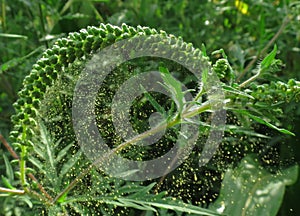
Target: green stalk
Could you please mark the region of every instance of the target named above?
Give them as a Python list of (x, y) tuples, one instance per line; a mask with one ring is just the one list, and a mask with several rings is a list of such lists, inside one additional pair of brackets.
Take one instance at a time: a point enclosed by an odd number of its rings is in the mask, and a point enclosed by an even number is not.
[(28, 192), (27, 188), (26, 173), (26, 163), (25, 158), (27, 150), (27, 147), (23, 145), (21, 147), (21, 154), (19, 162), (20, 166), (20, 177), (22, 186), (26, 192)]

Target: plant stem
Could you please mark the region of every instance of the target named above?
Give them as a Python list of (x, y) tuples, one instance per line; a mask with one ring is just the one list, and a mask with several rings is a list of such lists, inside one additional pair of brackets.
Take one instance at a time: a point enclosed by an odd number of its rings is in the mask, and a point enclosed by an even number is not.
[(51, 203), (53, 200), (53, 199), (46, 191), (43, 187), (38, 181), (32, 173), (29, 173), (27, 174), (29, 178), (30, 178), (35, 182), (36, 182), (37, 185), (39, 189), (47, 198)]
[(11, 189), (0, 187), (0, 192), (14, 194), (20, 195), (24, 195), (25, 193), (25, 191), (24, 190), (12, 189)]
[(27, 148), (26, 146), (22, 145), (21, 148), (21, 154), (19, 162), (20, 166), (20, 174), (21, 184), (25, 191), (26, 191), (27, 186), (26, 175), (26, 163), (25, 159)]
[[(168, 123), (164, 123), (157, 126), (136, 136), (129, 140), (125, 142), (124, 142), (115, 148), (103, 157), (91, 164), (78, 175), (68, 186), (55, 197), (52, 203), (56, 203), (60, 198), (66, 194), (76, 186), (76, 185), (96, 164), (102, 163), (108, 159), (111, 155), (119, 152), (125, 148), (149, 136), (162, 130), (167, 127), (171, 127), (181, 122), (181, 119), (175, 118), (173, 120)], [(198, 107), (198, 108), (191, 111), (187, 110), (187, 108), (184, 112), (183, 110), (182, 119), (189, 118), (196, 115), (201, 113), (209, 109), (210, 107), (210, 103), (204, 103), (203, 105)]]
[(51, 204), (53, 203), (49, 202), (49, 200), (44, 197), (40, 194), (35, 191), (30, 189), (31, 188), (27, 188), (25, 192), (27, 192), (25, 193), (31, 196), (33, 196), (37, 198), (41, 201), (43, 201), (43, 203), (49, 206), (53, 205)]
[(261, 69), (258, 70), (258, 71), (254, 76), (250, 77), (250, 78), (239, 85), (239, 89), (240, 88), (246, 87), (245, 86), (253, 81), (260, 76), (261, 72)]
[(0, 140), (6, 148), (10, 154), (11, 154), (14, 159), (18, 159), (19, 161), (19, 157), (16, 153), (4, 138), (0, 133)]

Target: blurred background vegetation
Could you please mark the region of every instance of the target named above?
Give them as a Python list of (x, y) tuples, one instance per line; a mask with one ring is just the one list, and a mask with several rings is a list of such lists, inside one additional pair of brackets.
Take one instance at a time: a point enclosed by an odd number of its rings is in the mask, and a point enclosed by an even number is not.
[[(201, 0), (197, 1), (181, 0), (133, 0), (129, 1), (111, 0), (1, 0), (0, 15), (0, 133), (7, 139), (11, 126), (10, 116), (14, 113), (12, 105), (17, 100), (17, 92), (21, 87), (23, 78), (29, 73), (32, 66), (46, 48), (50, 47), (56, 39), (65, 36), (70, 32), (77, 31), (90, 25), (97, 26), (101, 23), (110, 23), (116, 25), (126, 23), (133, 26), (142, 25), (164, 30), (169, 33), (183, 37), (184, 41), (193, 43), (195, 47), (200, 47), (205, 44), (208, 54), (220, 48), (224, 49), (233, 68), (240, 77), (241, 82), (254, 74), (245, 70), (250, 61), (258, 56), (258, 62), (265, 56), (260, 54), (276, 34), (276, 43), (278, 47), (278, 58), (284, 62), (284, 69), (276, 75), (276, 79), (285, 81), (292, 77), (300, 81), (300, 1), (286, 0)], [(300, 162), (300, 106), (294, 102), (286, 104), (284, 112), (286, 117), (281, 119), (284, 127), (294, 132), (297, 137), (287, 137), (278, 134), (272, 138), (272, 142), (280, 144), (281, 160), (287, 163)], [(296, 184), (287, 188), (287, 192), (279, 215), (291, 215), (290, 208), (297, 215), (300, 211), (299, 203), (300, 181)], [(0, 157), (0, 174), (5, 173), (5, 160)], [(9, 159), (11, 157), (1, 144), (0, 149), (0, 155), (6, 154)], [(216, 60), (219, 56), (211, 56), (212, 61)], [(262, 83), (269, 80), (261, 80)], [(256, 67), (256, 63), (251, 67)], [(0, 199), (0, 209), (2, 204)]]

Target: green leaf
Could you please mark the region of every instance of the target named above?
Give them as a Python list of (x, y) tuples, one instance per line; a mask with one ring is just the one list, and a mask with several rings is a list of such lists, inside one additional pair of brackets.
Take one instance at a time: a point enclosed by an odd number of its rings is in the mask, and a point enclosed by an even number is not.
[(151, 190), (156, 184), (156, 182), (154, 182), (148, 185), (149, 186), (140, 187), (138, 191), (137, 189), (137, 192), (132, 195), (130, 195), (130, 198), (137, 198), (142, 196), (148, 193), (149, 194)]
[(227, 215), (254, 215), (275, 216), (279, 209), (283, 199), (285, 190), (285, 186), (294, 184), (296, 182), (298, 175), (298, 164), (287, 169), (280, 171), (276, 174), (271, 174), (258, 164), (258, 159), (254, 156), (247, 156), (242, 160), (237, 168), (233, 169), (229, 169), (226, 171), (220, 192), (219, 198), (213, 204), (209, 206), (209, 209), (218, 211), (219, 213), (223, 213)]
[(66, 200), (67, 196), (68, 193), (64, 193), (57, 201), (58, 203), (62, 203)]
[(50, 135), (47, 130), (45, 125), (41, 123), (38, 125), (40, 126), (41, 140), (41, 141), (46, 149), (45, 159), (46, 159), (52, 169), (55, 169), (54, 154), (54, 149), (52, 147), (53, 143)]
[(236, 110), (234, 111), (245, 115), (246, 115), (251, 118), (257, 122), (267, 126), (282, 133), (289, 135), (291, 135), (295, 136), (295, 134), (291, 132), (290, 131), (285, 129), (279, 128), (272, 124), (257, 116), (251, 114), (245, 110)]
[(69, 151), (69, 150), (73, 145), (73, 143), (72, 143), (68, 145), (60, 151), (57, 155), (56, 159), (55, 160), (57, 164)]
[(0, 33), (0, 37), (10, 38), (19, 39), (26, 39), (29, 37), (22, 35), (14, 34)]
[(201, 46), (202, 55), (205, 57), (207, 57), (207, 53), (206, 49), (205, 44), (202, 43)]
[(123, 204), (124, 204), (124, 207), (129, 207), (141, 210), (152, 211), (157, 212), (157, 210), (149, 205), (144, 204), (141, 202), (139, 202), (136, 200), (124, 198), (118, 198), (118, 201)]
[[(126, 207), (130, 207), (135, 209), (152, 211), (153, 212), (158, 212), (158, 210), (164, 209), (187, 213), (201, 215), (212, 216), (221, 215), (214, 211), (203, 208), (190, 204), (185, 203), (179, 199), (177, 199), (170, 197), (166, 197), (166, 191), (155, 194), (150, 193), (156, 184), (155, 182), (146, 186), (142, 186), (137, 184), (131, 184), (125, 185), (119, 188), (114, 193), (109, 195), (105, 194), (102, 196), (97, 195), (99, 194), (93, 196), (85, 195), (69, 197), (62, 203), (63, 206), (73, 203), (87, 202), (91, 201), (108, 204), (116, 206)], [(125, 197), (124, 194), (129, 194)]]
[(13, 184), (11, 184), (9, 179), (3, 176), (1, 176), (2, 181), (5, 186), (10, 189), (15, 190), (16, 188), (11, 185)]
[(234, 125), (227, 125), (229, 124), (225, 125), (225, 131), (231, 132), (238, 133), (251, 136), (255, 136), (256, 137), (268, 139), (272, 137), (267, 136), (263, 134), (261, 134), (249, 129), (250, 128), (244, 128), (240, 126)]
[(82, 153), (83, 152), (79, 151), (74, 155), (65, 163), (64, 164), (60, 172), (59, 176), (62, 178), (63, 178), (63, 177), (75, 164), (80, 158), (80, 157)]
[[(220, 215), (214, 211), (203, 208), (189, 204), (184, 203), (180, 201), (177, 201), (169, 199), (162, 200), (156, 201), (144, 201), (140, 199), (138, 200), (130, 200), (133, 202), (140, 204), (140, 205), (151, 206), (158, 208), (161, 208), (175, 211), (184, 212), (191, 214), (196, 214), (209, 216), (213, 216)], [(127, 199), (128, 201), (131, 199)]]
[(254, 97), (248, 94), (233, 87), (226, 85), (224, 85), (222, 86), (225, 91), (230, 93), (235, 94), (242, 96), (247, 97), (251, 99), (255, 99)]
[(31, 157), (30, 156), (28, 160), (32, 163), (32, 164), (38, 168), (40, 172), (44, 172), (46, 171), (42, 168), (44, 167), (42, 162), (40, 162), (37, 158)]
[(5, 163), (6, 171), (6, 175), (9, 179), (9, 180), (11, 183), (14, 179), (14, 172), (12, 167), (6, 155), (4, 154), (3, 153), (3, 158)]
[(167, 115), (165, 109), (155, 100), (156, 99), (152, 97), (150, 93), (149, 94), (143, 86), (140, 87), (143, 89), (145, 97), (147, 98), (150, 103), (155, 109), (156, 111), (160, 113), (165, 117), (167, 117)]
[(173, 77), (170, 73), (167, 68), (163, 67), (159, 67), (159, 71), (161, 72), (161, 76), (164, 82), (162, 85), (169, 91), (170, 91), (172, 99), (175, 101), (179, 113), (180, 115), (182, 111), (184, 106), (184, 94), (182, 90), (182, 86), (180, 82)]
[(202, 81), (203, 85), (206, 85), (207, 84), (208, 76), (208, 72), (209, 72), (207, 68), (204, 68), (202, 74)]
[[(190, 214), (194, 214), (206, 216), (217, 216), (222, 214), (217, 213), (213, 210), (202, 208), (191, 204), (187, 204), (181, 201), (178, 201), (172, 198), (155, 199), (155, 195), (147, 195), (154, 197), (149, 199), (144, 193), (144, 196), (140, 196), (138, 199), (134, 199), (123, 197), (115, 198), (117, 197), (101, 196), (96, 196), (92, 198), (95, 202), (98, 201), (108, 204), (125, 207), (131, 207), (137, 209), (144, 210), (148, 210), (156, 212), (156, 208), (166, 209), (175, 211), (184, 212)], [(64, 205), (75, 202), (87, 202), (90, 198), (86, 196), (82, 196), (80, 197), (71, 197), (66, 200), (63, 204)]]
[(268, 54), (263, 60), (260, 65), (261, 69), (261, 70), (265, 70), (265, 69), (269, 68), (269, 67), (272, 63), (275, 58), (277, 51), (277, 47), (275, 44), (274, 47), (271, 53)]

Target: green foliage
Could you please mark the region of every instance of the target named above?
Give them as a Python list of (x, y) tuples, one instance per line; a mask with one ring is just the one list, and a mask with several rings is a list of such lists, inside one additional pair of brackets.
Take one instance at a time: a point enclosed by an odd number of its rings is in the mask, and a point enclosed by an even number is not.
[[(138, 0), (130, 1), (67, 1), (49, 0), (35, 1), (1, 0), (0, 32), (0, 132), (12, 142), (19, 157), (13, 160), (4, 147), (0, 145), (0, 170), (1, 176), (0, 215), (57, 215), (61, 214), (80, 215), (94, 214), (107, 215), (182, 215), (188, 213), (199, 215), (218, 215), (218, 210), (222, 209), (229, 215), (242, 214), (242, 207), (258, 204), (246, 214), (287, 215), (291, 208), (296, 214), (299, 209), (293, 201), (298, 197), (299, 186), (291, 186), (297, 179), (297, 168), (293, 164), (300, 159), (298, 142), (300, 86), (299, 18), (300, 6), (299, 1), (217, 1), (142, 1)], [(187, 110), (195, 110), (190, 115), (199, 115), (199, 121), (176, 118), (176, 124), (198, 124), (201, 135), (192, 154), (178, 169), (160, 179), (142, 183), (121, 181), (110, 177), (95, 169), (78, 149), (71, 123), (71, 104), (74, 85), (84, 64), (98, 50), (118, 40), (138, 34), (158, 34), (160, 29), (180, 37), (201, 49), (202, 53), (197, 49), (198, 54), (190, 52), (190, 56), (197, 55), (209, 56), (212, 67), (221, 81), (225, 97), (223, 102), (227, 111), (227, 121), (224, 138), (215, 156), (205, 168), (198, 168), (198, 161), (210, 128), (209, 107), (205, 103), (207, 90), (182, 68), (167, 61), (148, 59), (128, 63), (117, 68), (114, 75), (108, 78), (106, 88), (98, 97), (97, 122), (102, 133), (112, 143), (112, 147), (117, 147), (121, 141), (110, 128), (111, 120), (108, 112), (109, 100), (123, 80), (142, 71), (155, 70), (162, 72), (164, 84), (171, 92), (173, 102), (160, 95), (145, 92), (132, 106), (133, 124), (141, 133), (150, 126), (142, 122), (154, 111), (160, 112), (171, 124), (175, 112), (180, 115)], [(163, 154), (175, 138), (179, 128), (175, 126), (167, 130), (167, 135), (154, 149), (128, 147), (121, 152), (123, 157), (147, 160)], [(187, 91), (192, 93), (195, 100), (193, 104), (184, 104), (183, 97)], [(202, 82), (210, 84), (208, 70), (202, 72)], [(171, 37), (189, 51), (191, 46), (176, 37)], [(187, 85), (189, 89), (183, 93), (179, 81)], [(271, 192), (265, 196), (256, 193), (267, 190)], [(250, 175), (256, 181), (250, 182), (246, 177)], [(231, 204), (241, 199), (240, 206)], [(128, 25), (149, 27), (133, 28)], [(23, 89), (17, 94), (23, 82)], [(276, 40), (274, 50), (270, 50)], [(107, 26), (99, 23), (112, 23)], [(3, 192), (3, 188), (12, 191)]]
[(275, 174), (268, 173), (258, 162), (258, 158), (252, 155), (245, 157), (235, 169), (228, 169), (225, 174), (222, 184), (221, 192), (219, 197), (214, 204), (210, 206), (210, 209), (214, 209), (223, 214), (230, 215), (276, 215), (284, 196), (285, 186), (294, 184), (297, 180), (299, 167), (297, 165), (281, 171)]

